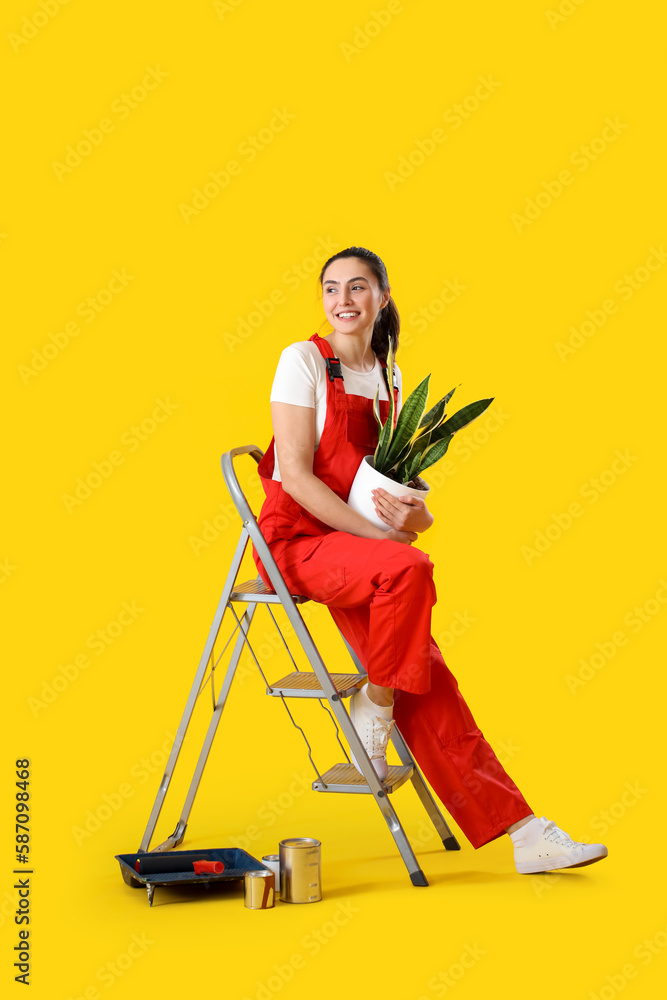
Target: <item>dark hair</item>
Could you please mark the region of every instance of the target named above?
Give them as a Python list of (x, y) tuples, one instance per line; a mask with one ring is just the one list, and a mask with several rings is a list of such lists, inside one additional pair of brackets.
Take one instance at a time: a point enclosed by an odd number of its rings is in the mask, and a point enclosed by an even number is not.
[[(372, 333), (371, 346), (375, 354), (383, 360), (387, 360), (389, 338), (391, 338), (393, 353), (397, 353), (400, 327), (400, 317), (395, 303), (390, 294), (388, 302), (378, 313)], [(389, 283), (386, 268), (380, 257), (366, 248), (354, 246), (345, 249), (331, 256), (322, 267), (319, 277), (319, 281), (323, 291), (323, 276), (330, 263), (339, 258), (357, 257), (367, 263), (377, 280), (381, 293), (389, 289)]]

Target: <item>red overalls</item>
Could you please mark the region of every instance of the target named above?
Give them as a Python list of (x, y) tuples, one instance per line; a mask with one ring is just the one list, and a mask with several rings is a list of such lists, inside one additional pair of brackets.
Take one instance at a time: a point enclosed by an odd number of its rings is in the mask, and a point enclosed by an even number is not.
[[(436, 600), (432, 563), (425, 552), (397, 541), (369, 539), (335, 530), (301, 508), (272, 476), (274, 465), (274, 438), (258, 467), (266, 497), (259, 516), (259, 525), (290, 591), (326, 605), (339, 628), (357, 654), (373, 684), (394, 688), (394, 716), (397, 726), (434, 791), (475, 849), (497, 838), (511, 825), (533, 811), (503, 768), (474, 719), (431, 634), (431, 609)], [(327, 380), (326, 421), (314, 457), (313, 472), (345, 502), (361, 459), (375, 450), (378, 433), (370, 399), (346, 393), (342, 377)], [(325, 359), (335, 357), (327, 341), (315, 334), (311, 337)], [(254, 548), (253, 556), (262, 579), (271, 585)], [(380, 400), (382, 420), (388, 415), (389, 402)]]

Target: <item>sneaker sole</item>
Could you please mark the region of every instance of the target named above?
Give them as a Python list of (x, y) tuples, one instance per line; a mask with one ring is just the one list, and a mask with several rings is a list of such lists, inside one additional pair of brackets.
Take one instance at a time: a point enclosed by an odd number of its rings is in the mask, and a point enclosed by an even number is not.
[(604, 859), (608, 856), (607, 848), (603, 847), (601, 852), (590, 858), (580, 861), (568, 861), (568, 856), (553, 860), (545, 859), (534, 862), (519, 862), (515, 863), (517, 872), (521, 874), (525, 874), (546, 873), (550, 871), (570, 868), (583, 867)]
[[(388, 777), (388, 765), (386, 769), (376, 767), (376, 760), (372, 760), (371, 762), (380, 780), (383, 781)], [(351, 750), (350, 751), (351, 761), (359, 773), (364, 777), (363, 772)]]

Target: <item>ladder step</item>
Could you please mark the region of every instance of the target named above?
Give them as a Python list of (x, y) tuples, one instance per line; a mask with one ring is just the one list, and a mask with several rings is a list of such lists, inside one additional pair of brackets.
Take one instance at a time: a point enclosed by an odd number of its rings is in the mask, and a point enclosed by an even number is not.
[[(329, 770), (322, 775), (323, 781), (315, 780), (311, 786), (315, 791), (371, 794), (371, 790), (362, 774), (350, 763), (341, 763), (332, 766)], [(387, 777), (382, 783), (387, 793), (393, 792), (403, 784), (413, 775), (413, 765), (390, 765)]]
[[(256, 603), (265, 603), (280, 604), (281, 602), (277, 594), (271, 589), (259, 578), (235, 584), (230, 596), (229, 600), (233, 602)], [(307, 602), (309, 598), (299, 595), (292, 595), (294, 601), (298, 604)]]
[[(325, 698), (319, 679), (313, 671), (297, 671), (289, 674), (267, 687), (267, 694), (278, 697), (282, 695), (289, 697), (314, 698)], [(340, 697), (344, 698), (353, 694), (366, 680), (366, 675), (359, 673), (333, 673), (329, 675)]]

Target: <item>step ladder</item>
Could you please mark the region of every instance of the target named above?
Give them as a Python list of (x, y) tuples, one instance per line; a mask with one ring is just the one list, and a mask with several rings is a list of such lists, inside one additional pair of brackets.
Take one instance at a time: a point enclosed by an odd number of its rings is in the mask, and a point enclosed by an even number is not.
[[(316, 792), (372, 794), (382, 813), (415, 886), (429, 885), (388, 796), (410, 780), (446, 850), (459, 850), (460, 846), (441, 814), (396, 724), (392, 729), (391, 739), (401, 763), (390, 767), (385, 780), (379, 778), (352, 723), (344, 703), (366, 680), (365, 670), (351, 647), (342, 636), (357, 672), (329, 674), (298, 607), (309, 598), (290, 593), (239, 484), (234, 467), (234, 458), (249, 454), (258, 464), (264, 453), (254, 445), (234, 449), (222, 455), (221, 462), (224, 479), (242, 522), (241, 532), (219, 602), (138, 853), (148, 853), (153, 835), (197, 700), (210, 682), (212, 697), (212, 714), (181, 813), (173, 833), (152, 851), (167, 851), (180, 845), (184, 838), (190, 813), (242, 652), (247, 647), (266, 684), (268, 695), (281, 699), (293, 723), (300, 731), (307, 745), (309, 758), (317, 776), (311, 786)], [(287, 703), (292, 698), (318, 699), (331, 716), (345, 760), (320, 773), (312, 757), (312, 750), (303, 730), (295, 721)], [(268, 683), (248, 636), (258, 605), (265, 605), (296, 670), (274, 682)], [(260, 578), (238, 583), (237, 578), (249, 539), (253, 543), (274, 587), (270, 590)], [(299, 670), (270, 606), (280, 604), (313, 670)], [(215, 656), (215, 645), (227, 612), (235, 622), (232, 633), (219, 655)], [(236, 636), (217, 698), (215, 694), (215, 674), (221, 659)], [(340, 737), (342, 731), (363, 773), (352, 764)], [(237, 605), (245, 605), (245, 609), (237, 613)]]

